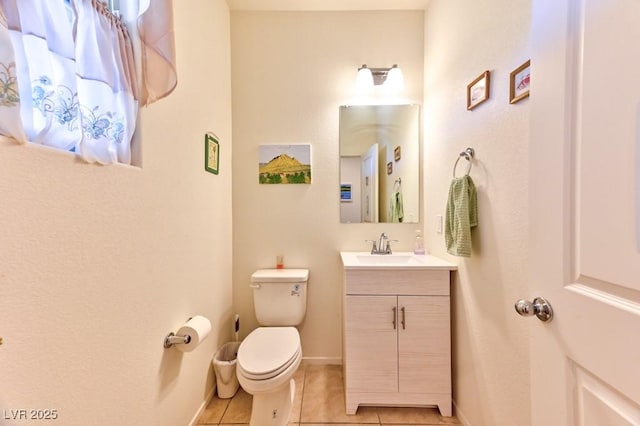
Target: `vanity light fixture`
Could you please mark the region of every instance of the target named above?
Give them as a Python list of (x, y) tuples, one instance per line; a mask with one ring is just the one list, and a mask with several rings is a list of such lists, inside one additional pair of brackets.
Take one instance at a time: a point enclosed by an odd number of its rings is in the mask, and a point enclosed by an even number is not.
[(359, 88), (368, 88), (375, 86), (383, 85), (398, 90), (404, 88), (404, 81), (401, 69), (395, 64), (389, 68), (369, 68), (365, 63), (362, 66), (358, 68), (357, 82), (356, 83)]

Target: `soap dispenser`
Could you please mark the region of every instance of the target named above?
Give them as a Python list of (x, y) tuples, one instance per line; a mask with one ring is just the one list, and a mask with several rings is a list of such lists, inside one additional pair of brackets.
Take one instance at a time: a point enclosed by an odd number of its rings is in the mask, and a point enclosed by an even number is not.
[(414, 254), (419, 255), (423, 255), (425, 254), (424, 241), (420, 230), (416, 230), (414, 246)]

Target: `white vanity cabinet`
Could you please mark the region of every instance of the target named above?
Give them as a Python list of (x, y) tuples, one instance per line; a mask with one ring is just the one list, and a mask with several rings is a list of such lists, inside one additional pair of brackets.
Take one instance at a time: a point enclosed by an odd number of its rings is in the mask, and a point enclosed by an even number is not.
[(345, 264), (343, 284), (343, 369), (347, 414), (355, 414), (359, 405), (412, 406), (437, 406), (443, 416), (451, 416), (451, 351), (450, 322), (450, 272), (456, 266), (445, 264), (436, 269), (423, 268), (381, 267), (375, 268), (351, 267)]

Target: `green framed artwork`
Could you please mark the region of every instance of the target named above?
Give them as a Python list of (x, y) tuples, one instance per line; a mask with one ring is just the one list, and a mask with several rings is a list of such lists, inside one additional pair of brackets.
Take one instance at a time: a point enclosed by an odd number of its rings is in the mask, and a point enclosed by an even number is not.
[(206, 171), (217, 175), (219, 170), (219, 143), (218, 139), (216, 135), (210, 132), (205, 134), (205, 169)]

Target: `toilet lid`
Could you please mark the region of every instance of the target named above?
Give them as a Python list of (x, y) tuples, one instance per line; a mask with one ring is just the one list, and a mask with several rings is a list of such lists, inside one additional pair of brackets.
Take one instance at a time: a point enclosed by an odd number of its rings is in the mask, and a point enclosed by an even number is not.
[(270, 282), (307, 282), (309, 277), (309, 269), (262, 269), (254, 272), (251, 277), (251, 282), (263, 283)]
[(238, 363), (245, 376), (252, 379), (266, 379), (275, 376), (285, 369), (293, 362), (300, 351), (300, 340), (298, 330), (294, 327), (259, 327), (250, 333), (243, 341), (238, 351)]

